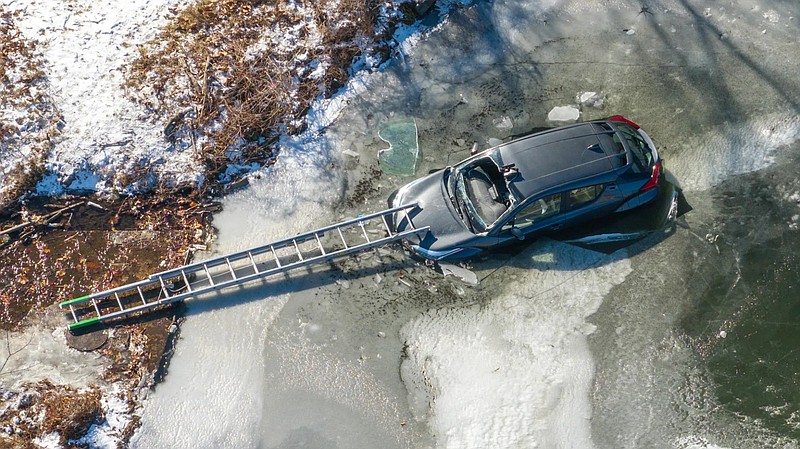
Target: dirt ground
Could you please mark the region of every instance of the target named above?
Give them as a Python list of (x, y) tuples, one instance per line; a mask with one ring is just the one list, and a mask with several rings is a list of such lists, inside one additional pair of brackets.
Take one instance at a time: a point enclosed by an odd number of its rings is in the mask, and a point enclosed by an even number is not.
[[(185, 196), (175, 192), (144, 197), (118, 199), (66, 198), (22, 202), (14, 211), (2, 217), (5, 230), (18, 229), (2, 235), (0, 255), (0, 277), (5, 285), (0, 290), (0, 330), (8, 332), (20, 331), (55, 303), (136, 280), (169, 266), (181, 265), (190, 260), (194, 249), (204, 248), (211, 233), (211, 213), (219, 208), (216, 203), (195, 193)], [(129, 412), (135, 417), (124, 431), (126, 441), (139, 425), (134, 413), (138, 390), (151, 387), (164, 375), (179, 330), (181, 307), (175, 306), (147, 316), (129, 318), (114, 324), (112, 333), (105, 327), (83, 335), (71, 335), (67, 329), (67, 315), (63, 313), (63, 331), (70, 346), (83, 351), (94, 351), (105, 356), (109, 362), (101, 374), (103, 381), (121, 384), (129, 403)], [(59, 433), (62, 444), (81, 437), (92, 424), (104, 421), (99, 385), (81, 390), (47, 381), (23, 386), (22, 392), (3, 389), (0, 402), (0, 447), (33, 447), (32, 439), (53, 432)], [(14, 356), (10, 348), (0, 361)]]

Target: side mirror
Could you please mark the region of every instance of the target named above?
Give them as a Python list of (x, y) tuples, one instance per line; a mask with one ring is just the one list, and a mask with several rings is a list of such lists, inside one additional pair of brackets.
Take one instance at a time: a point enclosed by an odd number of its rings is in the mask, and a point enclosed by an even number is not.
[(472, 147), (470, 151), (470, 155), (476, 155), (479, 151), (479, 149), (478, 142), (474, 142)]
[(510, 230), (511, 234), (519, 240), (524, 240), (525, 236), (520, 229), (516, 227), (512, 227)]

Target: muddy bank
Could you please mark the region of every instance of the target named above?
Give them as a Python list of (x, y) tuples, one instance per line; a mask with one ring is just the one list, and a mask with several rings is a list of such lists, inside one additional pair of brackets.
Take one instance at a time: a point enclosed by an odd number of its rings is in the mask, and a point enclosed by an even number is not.
[[(82, 335), (73, 335), (67, 331), (68, 317), (55, 304), (80, 295), (134, 281), (166, 266), (176, 266), (191, 260), (194, 250), (205, 248), (212, 233), (211, 212), (219, 209), (216, 203), (196, 193), (183, 196), (179, 191), (134, 198), (102, 198), (74, 197), (51, 200), (40, 199), (25, 201), (3, 216), (2, 229), (12, 230), (3, 234), (0, 255), (0, 277), (7, 280), (1, 291), (0, 338), (5, 339), (0, 359), (0, 447), (33, 447), (57, 440), (58, 444), (90, 445), (88, 438), (105, 424), (121, 441), (126, 441), (139, 425), (136, 409), (139, 402), (165, 373), (178, 335), (183, 306), (177, 305), (148, 315), (117, 321), (113, 326)], [(115, 413), (126, 417), (109, 426), (109, 405), (116, 404)]]

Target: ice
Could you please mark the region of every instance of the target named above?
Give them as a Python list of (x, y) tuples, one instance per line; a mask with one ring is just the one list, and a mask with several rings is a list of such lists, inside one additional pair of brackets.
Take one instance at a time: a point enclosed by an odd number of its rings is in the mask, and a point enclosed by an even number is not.
[(547, 116), (547, 120), (554, 122), (572, 122), (577, 121), (580, 116), (580, 111), (577, 107), (570, 105), (566, 106), (557, 106), (551, 109)]
[(0, 360), (5, 362), (0, 375), (0, 384), (7, 388), (20, 388), (23, 384), (36, 382), (48, 379), (55, 383), (72, 385), (77, 388), (85, 388), (93, 384), (102, 383), (100, 374), (108, 362), (106, 358), (95, 353), (80, 352), (67, 346), (65, 335), (65, 323), (57, 310), (51, 309), (41, 321), (33, 324), (20, 333), (7, 334), (2, 344), (4, 349), (0, 351)]
[[(474, 269), (485, 295), (476, 300), (475, 289), (386, 272), (378, 286), (372, 271), (345, 270), (352, 277), (324, 282), (313, 272), (299, 281), (256, 287), (195, 306), (167, 379), (149, 402), (139, 447), (153, 447), (163, 440), (177, 447), (291, 447), (295, 446), (404, 447), (403, 432), (412, 427), (430, 429), (433, 447), (654, 447), (711, 448), (724, 435), (742, 436), (741, 429), (713, 401), (713, 385), (676, 327), (687, 306), (685, 278), (705, 250), (718, 254), (701, 236), (714, 234), (714, 217), (706, 216), (663, 242), (641, 241), (630, 254), (605, 255), (546, 240), (530, 244), (521, 254), (479, 261)], [(667, 167), (685, 187), (704, 190), (735, 175), (768, 167), (797, 136), (797, 117), (791, 111), (796, 63), (785, 58), (787, 48), (772, 34), (761, 38), (761, 25), (733, 22), (743, 5), (713, 16), (725, 23), (726, 40), (706, 38), (713, 29), (693, 5), (670, 1), (658, 7), (656, 21), (636, 2), (524, 2), (497, 0), (451, 15), (447, 22), (404, 43), (400, 56), (382, 71), (355, 79), (341, 96), (318, 104), (312, 115), (311, 134), (324, 136), (285, 147), (274, 169), (260, 171), (251, 188), (233, 197), (215, 223), (221, 229), (219, 250), (236, 249), (337, 221), (329, 207), (346, 208), (341, 200), (362, 178), (379, 147), (378, 129), (396, 116), (415, 117), (424, 154), (417, 171), (440, 167), (467, 156), (470, 142), (495, 143), (505, 136), (492, 120), (504, 116), (519, 130), (547, 125), (546, 112), (574, 101), (569, 114), (579, 112), (574, 93), (603, 90), (605, 111), (583, 108), (583, 121), (621, 112), (643, 125), (659, 145)], [(401, 182), (385, 175), (381, 191), (366, 200), (372, 210), (384, 208), (386, 195)], [(397, 397), (399, 361), (408, 399)], [(403, 323), (402, 332), (380, 320), (387, 315)], [(414, 413), (414, 423), (401, 421), (406, 406)], [(384, 313), (366, 314), (372, 303), (380, 303)], [(448, 305), (431, 304), (454, 293)], [(712, 213), (701, 204), (694, 216)], [(621, 31), (635, 26), (636, 34), (628, 37)], [(224, 433), (231, 441), (214, 439)]]
[(688, 137), (685, 142), (676, 143), (687, 151), (667, 160), (667, 167), (681, 183), (681, 187), (687, 190), (704, 190), (714, 186), (734, 175), (747, 173), (766, 168), (772, 164), (782, 149), (800, 139), (800, 115), (788, 113), (771, 114), (756, 116), (742, 123), (724, 124), (719, 128), (695, 137)]
[(378, 157), (382, 170), (387, 173), (403, 176), (412, 176), (415, 172), (419, 151), (419, 147), (417, 135), (417, 125), (413, 119), (408, 119), (404, 120), (394, 120), (382, 126), (379, 133), (379, 137), (384, 141), (389, 144), (389, 148), (378, 152)]
[(588, 316), (595, 312), (613, 286), (622, 282), (631, 270), (629, 261), (620, 255), (598, 266), (600, 259), (597, 253), (554, 242), (549, 242), (520, 254), (521, 264), (484, 282), (484, 288), (492, 288), (495, 299), (479, 307), (433, 310), (408, 323), (401, 332), (408, 348), (409, 358), (403, 362), (401, 370), (417, 419), (429, 421), (440, 448), (525, 447), (592, 447), (589, 424), (592, 412), (588, 397), (595, 369), (585, 338), (594, 328), (585, 321)]
[(457, 277), (469, 285), (473, 286), (477, 286), (479, 283), (476, 273), (460, 266), (447, 263), (440, 263), (439, 265), (442, 271), (445, 276), (452, 275)]

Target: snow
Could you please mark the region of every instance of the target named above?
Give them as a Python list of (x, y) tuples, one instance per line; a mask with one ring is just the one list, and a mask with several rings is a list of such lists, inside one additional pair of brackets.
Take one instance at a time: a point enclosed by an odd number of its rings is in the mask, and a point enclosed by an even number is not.
[(103, 395), (101, 399), (101, 405), (104, 411), (105, 417), (104, 423), (96, 424), (91, 426), (86, 434), (81, 438), (77, 440), (72, 440), (67, 443), (83, 447), (91, 447), (97, 449), (116, 449), (122, 441), (121, 436), (126, 426), (131, 422), (131, 418), (127, 401), (122, 397), (123, 393), (116, 384), (110, 391)]
[[(49, 80), (51, 98), (63, 115), (64, 126), (60, 140), (48, 155), (45, 163), (48, 174), (37, 186), (37, 193), (51, 195), (69, 191), (118, 191), (127, 193), (151, 189), (156, 175), (173, 184), (201, 182), (202, 169), (190, 148), (172, 147), (165, 142), (160, 126), (154, 122), (144, 108), (130, 100), (122, 87), (126, 65), (136, 56), (136, 46), (152, 38), (166, 22), (165, 17), (170, 9), (185, 4), (186, 0), (134, 0), (126, 2), (83, 0), (68, 2), (31, 1), (27, 3), (3, 0), (2, 6), (9, 10), (24, 9), (17, 25), (28, 38), (39, 42), (46, 62), (44, 69)], [(122, 180), (135, 169), (147, 173), (132, 186)]]
[[(747, 173), (766, 168), (773, 164), (782, 149), (800, 139), (800, 115), (792, 113), (774, 113), (752, 117), (743, 123), (725, 123), (719, 129), (686, 139), (678, 144), (686, 148), (686, 152), (667, 161), (667, 167), (676, 177), (680, 181), (681, 187), (687, 190), (707, 190), (734, 175)], [(696, 151), (695, 148), (704, 148), (706, 151)]]
[(40, 437), (33, 438), (33, 443), (37, 446), (44, 449), (61, 449), (59, 433), (55, 432), (51, 432)]
[(532, 247), (519, 256), (523, 265), (498, 274), (499, 278), (487, 281), (498, 297), (487, 304), (468, 308), (432, 310), (405, 325), (400, 334), (407, 341), (409, 358), (402, 363), (401, 374), (409, 390), (409, 399), (417, 419), (429, 421), (440, 448), (531, 447), (572, 447), (591, 448), (589, 394), (594, 373), (592, 357), (585, 338), (594, 328), (585, 319), (595, 312), (612, 287), (622, 282), (631, 270), (630, 262), (619, 253), (610, 260), (602, 260), (601, 255), (569, 245), (548, 241), (541, 247)]

